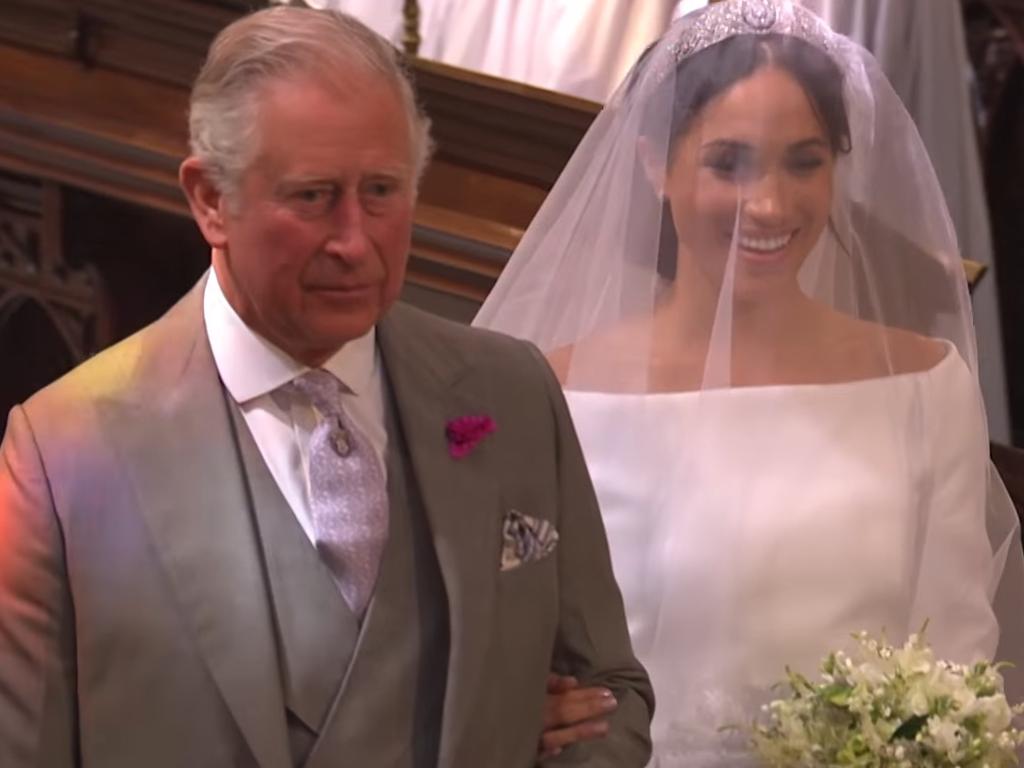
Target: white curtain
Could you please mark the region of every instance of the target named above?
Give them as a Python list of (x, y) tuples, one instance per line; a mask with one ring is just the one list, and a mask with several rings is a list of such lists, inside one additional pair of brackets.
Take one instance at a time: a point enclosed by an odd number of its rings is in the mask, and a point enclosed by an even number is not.
[[(692, 0), (487, 0), (420, 0), (421, 56), (465, 68), (597, 101), (605, 101), (646, 46), (658, 38), (667, 26), (677, 5), (694, 5)], [(307, 5), (336, 8), (354, 15), (398, 45), (402, 37), (402, 0), (307, 0)]]

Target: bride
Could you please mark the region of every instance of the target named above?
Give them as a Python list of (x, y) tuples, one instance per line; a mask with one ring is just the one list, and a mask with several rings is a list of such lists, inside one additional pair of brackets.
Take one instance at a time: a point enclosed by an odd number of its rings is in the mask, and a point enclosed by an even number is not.
[(563, 384), (600, 502), (637, 654), (650, 671), (658, 701), (653, 727), (656, 766), (742, 765), (745, 744), (720, 728), (749, 722), (787, 667), (813, 675), (821, 657), (863, 629), (899, 642), (928, 622), (927, 636), (939, 655), (960, 662), (982, 657), (1020, 658), (1019, 628), (996, 607), (997, 598), (1019, 606), (1024, 570), (1015, 514), (989, 459), (969, 301), (955, 235), (931, 165), (912, 122), (870, 55), (788, 0), (728, 0), (681, 19), (642, 57), (590, 130), (507, 266), (475, 323), (531, 340), (547, 355)]

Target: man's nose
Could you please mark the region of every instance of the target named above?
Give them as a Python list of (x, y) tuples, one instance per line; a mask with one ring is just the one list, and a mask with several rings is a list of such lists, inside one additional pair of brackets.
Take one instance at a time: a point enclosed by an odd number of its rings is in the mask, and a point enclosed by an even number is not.
[(336, 207), (332, 220), (332, 231), (326, 245), (327, 252), (345, 260), (361, 259), (368, 252), (369, 242), (366, 230), (366, 214), (356, 195), (345, 195)]

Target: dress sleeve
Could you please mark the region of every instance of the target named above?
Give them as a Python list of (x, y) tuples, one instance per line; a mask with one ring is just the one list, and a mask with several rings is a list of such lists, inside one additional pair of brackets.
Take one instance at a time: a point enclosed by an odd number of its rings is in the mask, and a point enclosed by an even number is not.
[(984, 415), (976, 379), (955, 351), (950, 352), (954, 359), (946, 361), (924, 378), (922, 404), (923, 439), (921, 445), (920, 502), (916, 543), (919, 555), (910, 628), (915, 631), (928, 621), (927, 637), (939, 657), (965, 663), (981, 658), (993, 658), (1000, 633), (991, 601), (991, 588), (997, 561), (986, 527), (990, 464)]

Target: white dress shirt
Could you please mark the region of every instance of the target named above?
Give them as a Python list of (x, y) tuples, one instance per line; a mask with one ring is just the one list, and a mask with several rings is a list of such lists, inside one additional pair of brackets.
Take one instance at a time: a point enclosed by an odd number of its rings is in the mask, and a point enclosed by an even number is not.
[[(206, 331), (220, 378), (242, 411), (245, 421), (270, 472), (310, 541), (316, 541), (310, 508), (309, 439), (317, 422), (313, 406), (289, 405), (293, 398), (283, 398), (275, 391), (309, 369), (248, 327), (228, 302), (219, 284), (215, 270), (211, 269), (204, 296), (204, 314)], [(385, 452), (387, 443), (381, 365), (375, 342), (375, 332), (372, 328), (366, 335), (347, 343), (320, 367), (336, 376), (344, 384), (342, 398), (346, 414), (367, 437), (386, 476)]]

